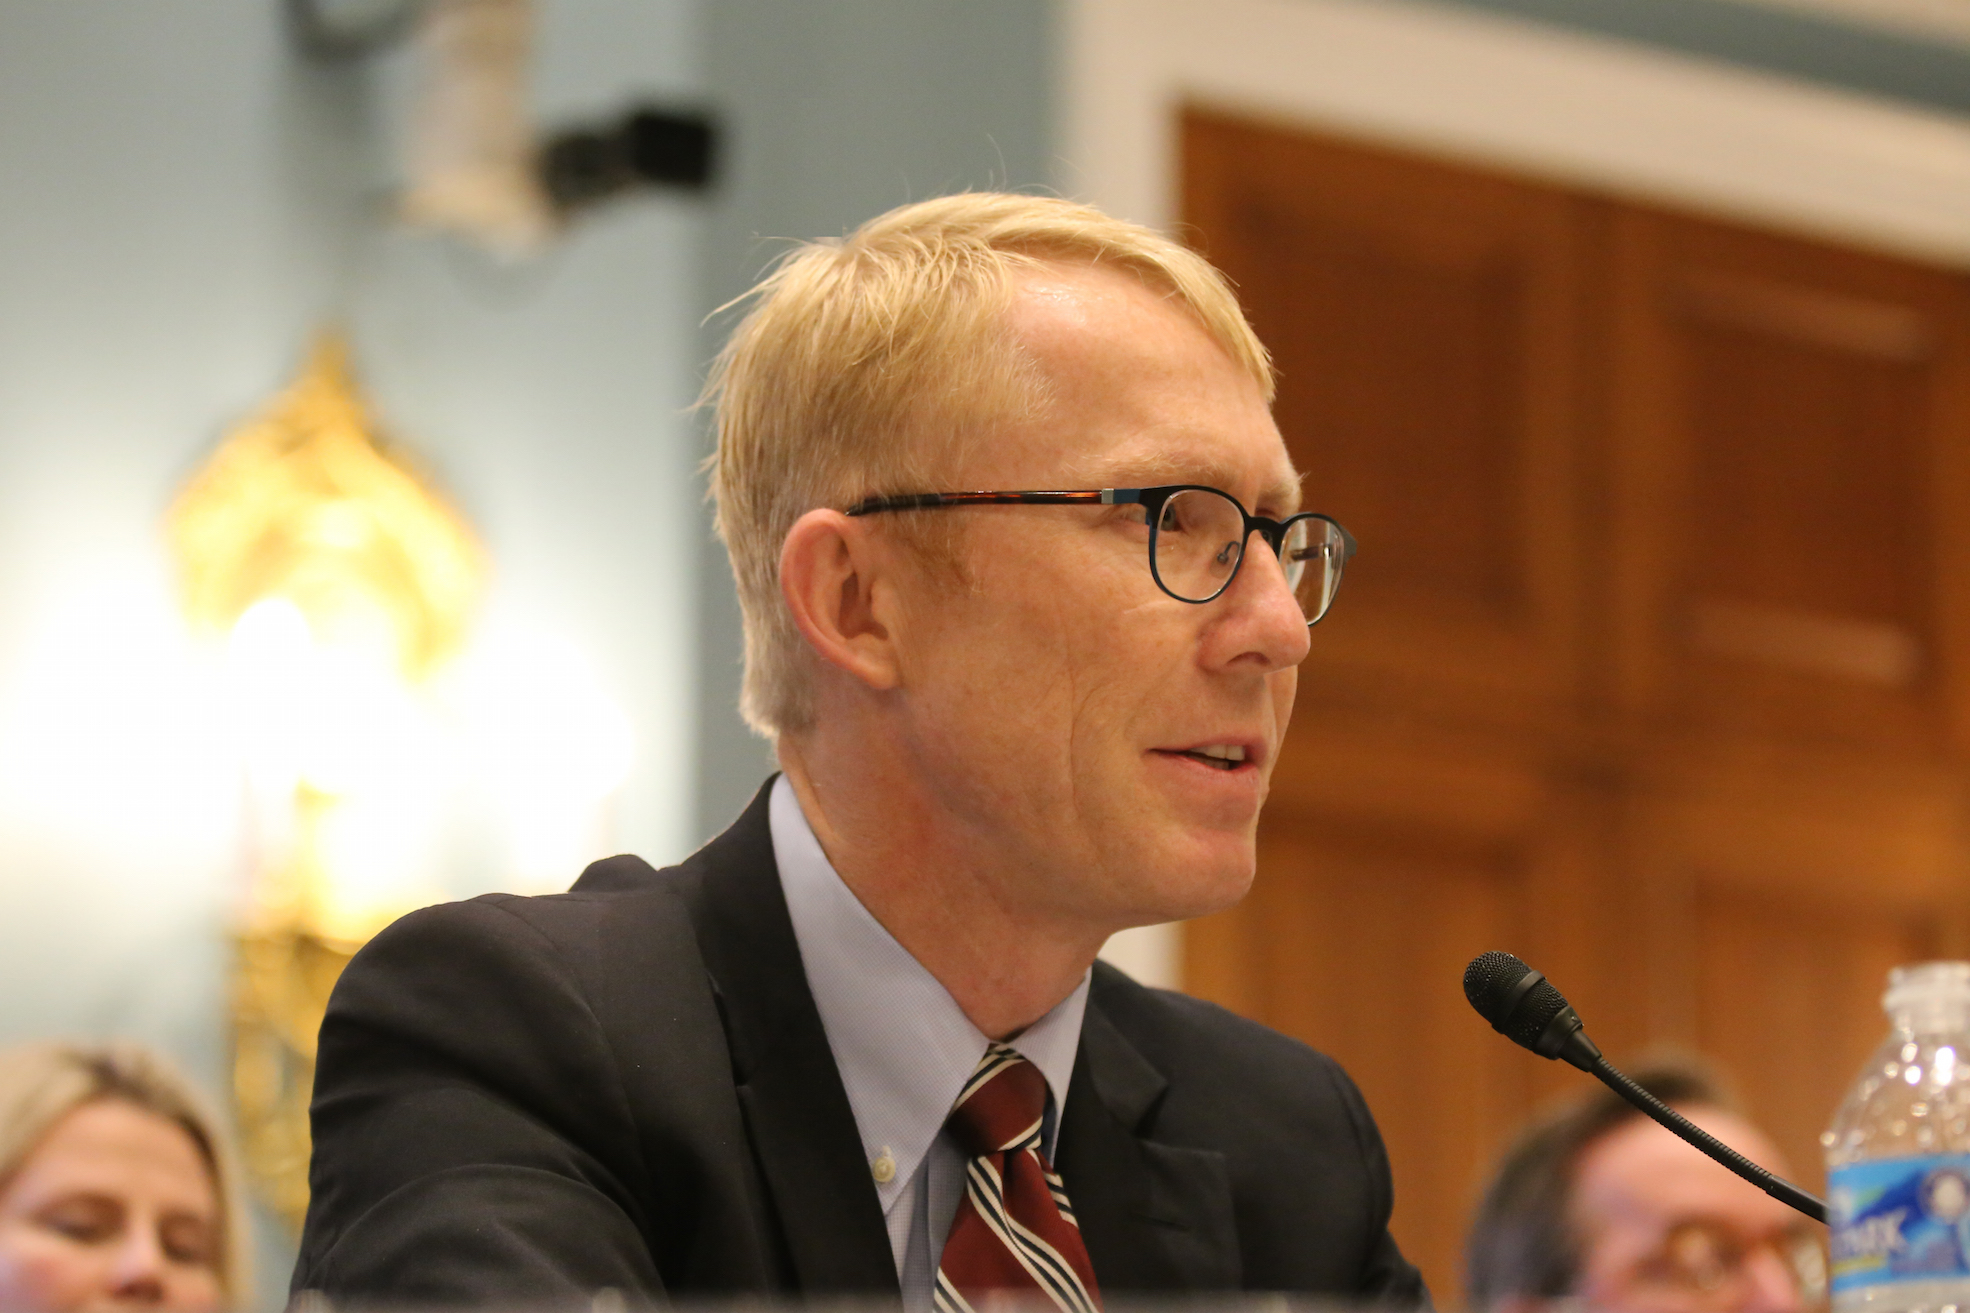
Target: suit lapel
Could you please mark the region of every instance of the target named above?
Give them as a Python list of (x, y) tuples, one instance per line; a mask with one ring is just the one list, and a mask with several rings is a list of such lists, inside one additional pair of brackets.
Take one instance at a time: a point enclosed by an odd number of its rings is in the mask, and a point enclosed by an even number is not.
[(737, 823), (699, 854), (703, 879), (686, 895), (729, 1038), (738, 1096), (761, 1171), (771, 1194), (799, 1291), (810, 1294), (899, 1294), (899, 1285), (885, 1224), (851, 1109), (806, 978), (773, 858), (768, 815), (769, 781)]
[(1221, 1153), (1155, 1143), (1149, 1136), (1168, 1082), (1108, 1019), (1100, 1006), (1100, 965), (1095, 990), (1091, 993), (1059, 1137), (1058, 1164), (1103, 1292), (1237, 1289), (1241, 1270), (1228, 1173)]

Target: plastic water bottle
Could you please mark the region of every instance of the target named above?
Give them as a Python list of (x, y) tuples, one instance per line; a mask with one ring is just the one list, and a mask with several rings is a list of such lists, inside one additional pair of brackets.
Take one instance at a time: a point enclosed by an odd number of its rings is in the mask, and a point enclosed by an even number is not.
[(1823, 1138), (1829, 1172), (1832, 1296), (1835, 1313), (1970, 1312), (1970, 988), (1970, 962), (1934, 962), (1892, 969), (1883, 1004), (1891, 1023), (1888, 1035), (1863, 1069)]

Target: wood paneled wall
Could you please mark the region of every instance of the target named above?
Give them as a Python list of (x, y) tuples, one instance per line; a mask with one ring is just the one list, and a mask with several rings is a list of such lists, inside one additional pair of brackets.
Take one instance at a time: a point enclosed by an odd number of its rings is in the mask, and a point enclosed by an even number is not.
[(1961, 274), (1205, 112), (1183, 119), (1185, 217), (1199, 246), (1231, 276), (1280, 368), (1279, 418), (1315, 508), (1337, 516), (1363, 543), (1332, 616), (1318, 630), (1262, 830), (1258, 884), (1240, 909), (1191, 925), (1185, 944), (1190, 988), (1335, 1053), (1363, 1085), (1388, 1140), (1397, 1175), (1397, 1233), (1445, 1304), (1458, 1304), (1461, 1231), (1488, 1163), (1536, 1101), (1588, 1079), (1513, 1048), (1469, 1011), (1458, 984), (1463, 964), (1486, 948), (1514, 950), (1555, 979), (1617, 1061), (1659, 1041), (1703, 1050), (1724, 1064), (1805, 1183), (1822, 1181), (1816, 1137), (1884, 1023), (1877, 1001), (1889, 965), (1970, 951), (1970, 285)]

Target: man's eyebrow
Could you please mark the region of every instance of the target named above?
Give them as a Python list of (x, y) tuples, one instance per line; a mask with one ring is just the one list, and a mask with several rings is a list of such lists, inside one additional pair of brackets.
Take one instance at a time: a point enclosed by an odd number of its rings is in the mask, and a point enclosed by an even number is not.
[(1302, 484), (1306, 476), (1302, 473), (1296, 473), (1292, 478), (1278, 484), (1268, 491), (1267, 496), (1280, 507), (1282, 516), (1298, 513), (1303, 507), (1303, 491)]
[[(1240, 475), (1229, 467), (1209, 459), (1153, 458), (1144, 460), (1132, 460), (1088, 470), (1088, 482), (1110, 487), (1160, 486), (1170, 484), (1198, 484), (1230, 490), (1240, 482)], [(1275, 508), (1281, 517), (1295, 513), (1301, 508), (1303, 475), (1295, 473), (1270, 484), (1261, 492), (1258, 506), (1252, 509)]]

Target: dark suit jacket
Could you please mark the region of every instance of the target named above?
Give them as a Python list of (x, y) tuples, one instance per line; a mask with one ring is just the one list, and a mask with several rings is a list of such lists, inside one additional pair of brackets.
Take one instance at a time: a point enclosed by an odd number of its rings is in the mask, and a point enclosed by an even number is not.
[[(764, 789), (735, 826), (678, 867), (657, 871), (631, 856), (594, 863), (564, 896), (493, 896), (429, 908), (398, 921), (360, 952), (336, 986), (322, 1031), (313, 1105), (312, 1196), (293, 1286), (359, 1302), (567, 1302), (607, 1286), (634, 1297), (758, 1293), (897, 1296), (898, 1281), (870, 1170), (801, 962), (775, 869)], [(1144, 987), (1097, 963), (1056, 1153), (1103, 1292), (1251, 1289), (1314, 1292), (1415, 1304), (1426, 1296), (1388, 1233), (1392, 1186), (1384, 1148), (1359, 1092), (1335, 1063), (1305, 1046), (1197, 1000)]]

